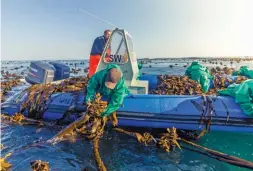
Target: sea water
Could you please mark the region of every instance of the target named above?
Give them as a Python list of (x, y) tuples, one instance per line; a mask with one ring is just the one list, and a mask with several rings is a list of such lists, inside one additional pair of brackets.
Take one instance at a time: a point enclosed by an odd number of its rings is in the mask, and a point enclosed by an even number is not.
[[(199, 153), (185, 149), (181, 151), (177, 149), (173, 152), (167, 153), (162, 149), (158, 149), (155, 147), (146, 147), (140, 144), (134, 139), (109, 129), (105, 133), (101, 139), (99, 149), (101, 157), (108, 170), (121, 170), (125, 171), (153, 170), (198, 171), (225, 171), (236, 170), (244, 171), (249, 170), (222, 162)], [(75, 143), (63, 142), (53, 145), (45, 145), (27, 148), (22, 148), (39, 141), (44, 141), (53, 137), (58, 131), (47, 128), (41, 128), (39, 129), (35, 126), (30, 126), (8, 125), (1, 123), (1, 142), (6, 148), (1, 151), (1, 157), (10, 152), (14, 154), (6, 160), (12, 164), (12, 171), (25, 171), (30, 170), (30, 161), (37, 160), (41, 160), (49, 162), (50, 167), (52, 171), (79, 171), (85, 168), (89, 170), (97, 170), (96, 164), (94, 159), (91, 142), (84, 140), (80, 140)], [(248, 160), (253, 162), (253, 133), (216, 132), (212, 131), (196, 142), (196, 143), (212, 149)], [(192, 60), (180, 59), (175, 60), (164, 60), (148, 63), (143, 65), (142, 72), (148, 74), (172, 74), (183, 75), (187, 67), (191, 64)], [(22, 72), (27, 73), (30, 61), (2, 61), (2, 70), (19, 74)], [(234, 62), (232, 65), (230, 62), (218, 61), (216, 65), (201, 61), (199, 62), (210, 68), (218, 66), (222, 68), (223, 66), (238, 68), (244, 65), (253, 66), (253, 61), (241, 62), (240, 63)], [(83, 69), (89, 66), (87, 60), (61, 61), (67, 63), (71, 68), (75, 68), (76, 62), (76, 69), (80, 67), (81, 71), (77, 74), (71, 74), (71, 77), (82, 75), (86, 75)], [(20, 86), (15, 87), (8, 95), (10, 97), (28, 87), (28, 83)]]

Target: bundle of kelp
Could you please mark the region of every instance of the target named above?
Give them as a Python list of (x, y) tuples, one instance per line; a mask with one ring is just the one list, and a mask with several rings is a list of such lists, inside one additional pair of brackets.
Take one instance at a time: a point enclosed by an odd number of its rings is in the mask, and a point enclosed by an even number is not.
[(151, 92), (151, 94), (168, 95), (199, 95), (203, 93), (201, 86), (199, 83), (191, 79), (190, 79), (186, 76), (182, 76), (164, 75), (159, 75), (158, 78), (160, 83), (155, 90)]
[(40, 118), (40, 117), (46, 109), (47, 105), (47, 101), (53, 93), (62, 92), (77, 92), (82, 91), (86, 92), (86, 88), (89, 80), (88, 77), (77, 77), (75, 78), (70, 78), (66, 80), (65, 80), (59, 84), (37, 84), (32, 86), (25, 90), (25, 92), (29, 95), (26, 99), (22, 104), (21, 111), (19, 112), (23, 113), (26, 110), (28, 110), (29, 115), (34, 117), (36, 118)]
[[(97, 94), (93, 102), (92, 103), (88, 103), (87, 109), (85, 113), (83, 113), (82, 117), (72, 123), (56, 135), (51, 139), (46, 142), (50, 143), (55, 144), (61, 141), (66, 140), (70, 140), (75, 143), (77, 135), (79, 134), (90, 140), (93, 140), (93, 149), (98, 169), (99, 170), (105, 171), (107, 169), (106, 168), (101, 159), (99, 152), (99, 138), (103, 135), (105, 126), (107, 122), (108, 118), (106, 117), (101, 117), (101, 115), (105, 110), (107, 107), (107, 103), (106, 101), (102, 101), (101, 98), (100, 94)], [(116, 113), (112, 113), (114, 120), (116, 117)], [(118, 121), (114, 121), (114, 123), (116, 122)]]
[(39, 160), (34, 160), (36, 161), (31, 161), (30, 163), (32, 170), (33, 171), (49, 171), (50, 170), (49, 166), (49, 162), (47, 162)]

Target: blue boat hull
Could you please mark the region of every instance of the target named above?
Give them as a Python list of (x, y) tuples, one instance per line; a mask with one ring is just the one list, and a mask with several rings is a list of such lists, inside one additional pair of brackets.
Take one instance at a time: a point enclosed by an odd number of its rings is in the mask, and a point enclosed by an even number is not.
[[(196, 107), (196, 103), (200, 104), (203, 100), (201, 96), (154, 95), (130, 95), (125, 98), (123, 106), (117, 111), (119, 126), (143, 127), (152, 128), (161, 128), (176, 127), (177, 129), (194, 130), (202, 130), (205, 125), (203, 123), (200, 128), (200, 118), (203, 112)], [(216, 114), (213, 113), (212, 118), (211, 130), (222, 131), (245, 132), (253, 132), (253, 119), (244, 114), (239, 105), (235, 103), (234, 99), (230, 97), (216, 97), (216, 98), (209, 96), (212, 101), (212, 105)], [(83, 92), (78, 92), (76, 93), (57, 93), (51, 96), (51, 98), (48, 102), (48, 108), (43, 115), (43, 119), (51, 121), (55, 121), (62, 118), (64, 114), (71, 105), (75, 105), (78, 108), (82, 109), (82, 102), (85, 97)], [(1, 109), (4, 114), (12, 115), (20, 111), (20, 106), (24, 99), (26, 99), (27, 94), (21, 94), (16, 96), (2, 104)], [(71, 122), (81, 116), (77, 113), (72, 113), (69, 118)], [(25, 110), (24, 115), (28, 117), (28, 112)], [(227, 115), (227, 114), (229, 114), (229, 119)]]

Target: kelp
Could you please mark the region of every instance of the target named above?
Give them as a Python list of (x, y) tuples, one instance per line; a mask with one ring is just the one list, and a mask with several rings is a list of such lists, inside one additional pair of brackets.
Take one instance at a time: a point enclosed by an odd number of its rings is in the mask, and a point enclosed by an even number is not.
[(146, 132), (142, 135), (138, 133), (135, 133), (136, 137), (138, 141), (138, 142), (143, 143), (146, 147), (149, 143), (154, 142), (155, 142), (155, 141), (154, 137), (150, 134)]
[(124, 130), (120, 128), (115, 128), (113, 129), (119, 132), (123, 133), (136, 138), (137, 139), (139, 143), (144, 144), (146, 146), (148, 146), (154, 143), (156, 144), (157, 143), (155, 139), (151, 134), (146, 132), (142, 135), (139, 133), (135, 132), (131, 132)]
[(151, 94), (170, 95), (199, 95), (203, 94), (203, 91), (200, 84), (193, 80), (188, 78), (187, 76), (182, 76), (164, 75), (160, 75), (159, 74), (158, 79), (160, 83), (155, 90), (151, 92)]
[(13, 124), (24, 125), (31, 125), (46, 126), (55, 127), (55, 125), (48, 123), (44, 121), (37, 120), (25, 117), (23, 114), (19, 113), (15, 113), (15, 114), (11, 116), (3, 114), (0, 115), (2, 120), (3, 121), (7, 121)]
[(22, 123), (23, 119), (24, 121), (24, 116), (23, 115), (19, 113), (15, 113), (15, 114), (11, 116), (7, 115), (1, 114), (1, 119), (5, 120), (9, 120), (7, 121), (14, 123), (21, 125), (25, 122)]
[(166, 152), (170, 152), (171, 149), (174, 150), (176, 146), (180, 149), (181, 149), (181, 148), (178, 142), (177, 143), (178, 137), (178, 135), (176, 131), (176, 128), (173, 127), (172, 129), (167, 128), (167, 133), (164, 133), (158, 142), (158, 145), (163, 148), (164, 148)]
[(24, 78), (23, 77), (21, 72), (21, 75), (18, 75), (14, 73), (9, 73), (7, 70), (5, 73), (3, 69), (1, 72), (2, 77), (6, 80), (16, 80)]
[(47, 100), (52, 100), (51, 95), (55, 93), (62, 92), (78, 92), (82, 91), (86, 92), (86, 88), (88, 84), (89, 78), (87, 77), (76, 77), (74, 78), (70, 78), (65, 80), (59, 84), (37, 84), (30, 87), (24, 91), (24, 92), (28, 94), (28, 96), (24, 102), (22, 103), (20, 112), (22, 113), (26, 110), (28, 110), (29, 117), (38, 118), (36, 119), (41, 119), (42, 116), (44, 112), (47, 108)]
[(239, 84), (247, 80), (248, 78), (244, 76), (239, 76), (235, 79), (234, 80), (230, 78), (225, 75), (221, 75), (215, 74), (217, 75), (213, 75), (213, 86), (214, 88), (207, 90), (209, 91), (205, 94), (207, 95), (211, 95), (218, 94), (216, 93), (220, 90), (223, 90), (227, 88), (230, 85), (234, 83)]
[(4, 149), (5, 148), (3, 144), (0, 144), (0, 150)]
[(7, 81), (1, 81), (1, 93), (0, 91), (1, 102), (4, 102), (6, 97), (5, 97), (8, 92), (12, 90), (12, 87), (16, 86), (22, 83), (20, 80), (11, 80)]
[(159, 84), (156, 88), (156, 89), (151, 92), (151, 94), (168, 95), (216, 95), (218, 90), (222, 90), (228, 87), (228, 85), (235, 83), (240, 83), (246, 80), (247, 80), (247, 78), (243, 76), (239, 76), (234, 80), (230, 78), (225, 75), (214, 74), (212, 80), (213, 84), (213, 88), (210, 88), (205, 94), (202, 89), (201, 85), (197, 82), (191, 79), (186, 76), (166, 75), (160, 75), (158, 76)]
[(173, 127), (172, 129), (167, 128), (167, 132), (163, 134), (162, 134), (161, 138), (154, 138), (154, 136), (149, 133), (145, 132), (142, 136), (140, 133), (135, 132), (131, 132), (124, 130), (120, 128), (114, 128), (114, 130), (128, 135), (137, 139), (139, 143), (146, 145), (144, 146), (149, 146), (153, 144), (156, 144), (157, 147), (162, 148), (167, 152), (169, 152), (175, 150), (176, 145), (180, 150), (181, 148), (178, 142), (177, 143), (178, 137), (178, 135), (176, 131), (176, 128)]
[(85, 135), (86, 138), (91, 139), (92, 139), (101, 135), (104, 129), (104, 127), (107, 121), (107, 119), (105, 116), (104, 118), (100, 117), (100, 115), (107, 107), (107, 103), (106, 101), (102, 101), (101, 98), (100, 94), (97, 94), (96, 97), (92, 103), (88, 102), (87, 107), (87, 111), (81, 114), (83, 115), (78, 119), (69, 125), (64, 129), (47, 142), (49, 142), (54, 144), (66, 139), (66, 137), (72, 136), (76, 136), (78, 132), (79, 133), (83, 135)]
[(235, 72), (235, 69), (234, 68), (224, 67), (225, 68), (215, 67), (217, 68), (212, 68), (210, 71), (211, 75), (221, 75), (226, 74), (227, 75), (231, 75), (234, 70)]
[(45, 162), (40, 160), (34, 160), (36, 161), (31, 161), (30, 163), (32, 170), (33, 171), (49, 171), (50, 170), (49, 167), (49, 162)]
[[(103, 118), (100, 116), (107, 107), (107, 102), (101, 100), (101, 96), (100, 94), (96, 94), (96, 96), (93, 102), (88, 102), (87, 107), (87, 111), (83, 114), (81, 118), (76, 121), (72, 123), (52, 138), (52, 139), (48, 140), (49, 143), (55, 144), (61, 141), (66, 140), (72, 140), (74, 143), (78, 133), (90, 140), (93, 140), (93, 149), (98, 169), (102, 171), (105, 171), (106, 169), (99, 154), (99, 138), (103, 135), (104, 129), (105, 126), (107, 121), (107, 117), (103, 117)], [(118, 121), (114, 121), (115, 124)]]
[(1, 166), (0, 164), (0, 170), (2, 171), (6, 171), (11, 168), (12, 164), (9, 163), (5, 161), (7, 157), (10, 157), (11, 155), (11, 153), (7, 153), (4, 157), (0, 158), (0, 162)]
[(96, 161), (97, 166), (99, 171), (105, 171), (107, 170), (101, 158), (99, 151), (99, 138), (95, 138), (93, 141), (93, 150)]

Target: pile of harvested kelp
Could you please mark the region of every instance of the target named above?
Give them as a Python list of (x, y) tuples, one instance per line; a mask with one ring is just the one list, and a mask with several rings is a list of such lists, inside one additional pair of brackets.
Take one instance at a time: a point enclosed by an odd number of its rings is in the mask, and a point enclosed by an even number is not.
[(89, 79), (88, 77), (76, 77), (74, 78), (70, 78), (65, 80), (59, 84), (37, 84), (32, 86), (25, 90), (24, 90), (28, 95), (27, 99), (22, 103), (21, 111), (19, 112), (23, 113), (26, 110), (28, 110), (29, 116), (32, 117), (37, 118), (41, 118), (44, 112), (47, 108), (47, 100), (50, 99), (50, 98), (53, 93), (62, 92), (77, 92), (82, 91), (86, 92), (86, 89)]
[(1, 81), (1, 93), (0, 91), (1, 102), (4, 102), (5, 100), (5, 96), (8, 92), (12, 90), (12, 87), (19, 85), (21, 82), (20, 80), (12, 80), (8, 81)]
[(158, 78), (160, 83), (155, 90), (151, 92), (151, 94), (168, 95), (198, 95), (203, 94), (203, 92), (200, 84), (193, 80), (188, 78), (187, 76), (182, 76), (164, 75), (159, 75)]
[(205, 95), (203, 94), (210, 95), (215, 95), (218, 90), (222, 90), (228, 87), (228, 85), (235, 83), (239, 84), (246, 80), (247, 80), (247, 78), (243, 76), (239, 76), (234, 80), (233, 80), (225, 75), (221, 75), (217, 74), (213, 76), (213, 88), (209, 89), (207, 93), (204, 93), (200, 84), (194, 80), (191, 79), (186, 76), (165, 75), (160, 75), (159, 74), (158, 79), (160, 83), (156, 88), (156, 89), (151, 92), (151, 94), (168, 95)]
[(239, 76), (234, 80), (228, 77), (223, 75), (224, 76), (221, 76), (218, 74), (214, 75), (213, 76), (213, 86), (214, 88), (208, 90), (208, 93), (207, 91), (206, 95), (210, 95), (217, 94), (215, 93), (219, 90), (223, 90), (226, 89), (229, 85), (234, 83), (239, 84), (243, 82), (248, 79), (247, 77), (243, 76)]

